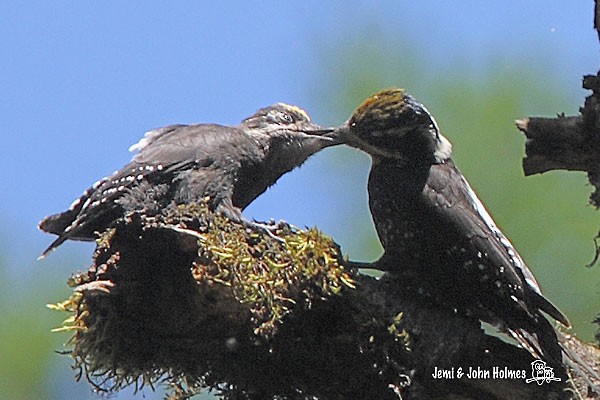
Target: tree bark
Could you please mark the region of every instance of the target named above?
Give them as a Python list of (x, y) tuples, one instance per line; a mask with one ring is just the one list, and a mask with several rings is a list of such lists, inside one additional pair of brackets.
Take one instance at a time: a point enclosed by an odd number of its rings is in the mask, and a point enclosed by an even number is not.
[[(560, 399), (587, 398), (587, 383), (578, 377), (572, 381), (527, 383), (526, 378), (533, 378), (531, 354), (482, 330), (477, 320), (464, 318), (404, 291), (396, 276), (388, 274), (376, 279), (347, 268), (337, 245), (323, 234), (282, 229), (276, 232), (286, 243), (201, 210), (179, 208), (165, 216), (131, 215), (101, 237), (90, 270), (74, 276), (70, 282), (76, 292), (70, 300), (55, 306), (73, 314), (66, 329), (74, 330), (70, 352), (76, 370), (100, 391), (115, 392), (126, 386), (163, 383), (172, 388), (170, 398), (185, 399), (208, 387), (226, 399), (503, 399)], [(564, 343), (590, 365), (598, 358), (598, 350), (567, 336)], [(469, 371), (479, 372), (477, 377), (468, 378)]]

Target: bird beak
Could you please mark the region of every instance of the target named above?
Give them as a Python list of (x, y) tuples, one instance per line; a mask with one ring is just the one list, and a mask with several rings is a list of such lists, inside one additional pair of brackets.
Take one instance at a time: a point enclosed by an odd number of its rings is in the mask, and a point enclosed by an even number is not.
[(341, 126), (333, 128), (329, 128), (319, 127), (319, 130), (314, 132), (310, 132), (310, 134), (317, 134), (323, 139), (330, 141), (329, 146), (352, 143), (356, 140), (355, 136), (351, 134), (349, 127), (348, 122), (344, 122)]
[(314, 125), (309, 129), (303, 131), (303, 132), (313, 138), (325, 141), (327, 142), (327, 146), (331, 146), (341, 144), (342, 142), (337, 140), (336, 129), (329, 127), (323, 127), (318, 125)]
[(345, 144), (351, 147), (360, 149), (372, 155), (383, 155), (389, 158), (397, 158), (397, 155), (393, 153), (390, 154), (384, 153), (378, 148), (366, 142), (358, 136), (351, 130), (349, 121), (346, 121), (327, 136), (332, 138), (337, 144)]
[(335, 144), (350, 144), (355, 141), (355, 137), (351, 134), (347, 121), (345, 123), (338, 127), (325, 134), (325, 136), (335, 142)]

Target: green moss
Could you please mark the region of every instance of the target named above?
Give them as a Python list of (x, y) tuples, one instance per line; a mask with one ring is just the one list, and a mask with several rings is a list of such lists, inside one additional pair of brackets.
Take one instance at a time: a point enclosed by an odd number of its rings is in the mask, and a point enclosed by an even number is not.
[[(134, 213), (119, 221), (99, 239), (90, 269), (73, 275), (68, 282), (75, 290), (68, 300), (49, 306), (69, 315), (58, 330), (72, 335), (66, 346), (78, 378), (87, 379), (95, 390), (112, 393), (126, 386), (163, 385), (169, 387), (170, 399), (186, 399), (208, 388), (225, 400), (250, 399), (304, 400), (308, 398), (347, 399), (395, 399), (406, 394), (443, 393), (443, 398), (456, 387), (428, 379), (435, 366), (483, 366), (508, 365), (513, 370), (531, 364), (528, 352), (485, 335), (478, 321), (462, 318), (430, 304), (405, 290), (402, 275), (387, 273), (376, 279), (346, 268), (338, 245), (316, 229), (300, 230), (285, 224), (273, 225), (270, 232), (236, 223), (208, 211), (204, 204), (167, 207), (162, 214), (150, 216)], [(532, 386), (521, 382), (517, 390), (531, 390)]]
[(339, 294), (345, 288), (354, 288), (353, 280), (341, 264), (340, 250), (331, 239), (315, 229), (303, 231), (286, 226), (273, 232), (283, 240), (277, 241), (265, 233), (240, 229), (230, 229), (233, 225), (218, 218), (215, 229), (199, 236), (199, 259), (193, 263), (192, 273), (197, 281), (205, 280), (230, 287), (235, 298), (241, 303), (248, 304), (256, 323), (255, 334), (266, 337), (271, 336), (282, 319), (296, 307), (310, 307), (313, 301)]
[(230, 369), (231, 357), (239, 357), (241, 353), (256, 359), (258, 349), (265, 354), (278, 330), (289, 317), (311, 309), (315, 305), (355, 288), (353, 275), (344, 268), (340, 250), (333, 240), (315, 229), (302, 230), (283, 224), (272, 227), (272, 236), (261, 229), (232, 222), (209, 211), (205, 204), (168, 207), (162, 215), (149, 217), (138, 214), (129, 215), (103, 234), (98, 241), (93, 263), (89, 270), (73, 275), (67, 283), (76, 290), (69, 299), (49, 307), (71, 314), (56, 331), (74, 332), (67, 345), (76, 369), (99, 390), (115, 391), (134, 382), (138, 385), (154, 384), (166, 377), (181, 399), (202, 387), (218, 387)]

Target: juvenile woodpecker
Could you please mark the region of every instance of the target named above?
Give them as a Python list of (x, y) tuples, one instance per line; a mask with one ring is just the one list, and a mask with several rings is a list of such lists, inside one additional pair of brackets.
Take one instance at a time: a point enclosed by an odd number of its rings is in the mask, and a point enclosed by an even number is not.
[(336, 133), (342, 141), (368, 153), (373, 160), (368, 182), (369, 206), (379, 238), (384, 248), (384, 255), (375, 264), (377, 268), (390, 271), (400, 276), (407, 289), (426, 297), (454, 312), (488, 322), (511, 334), (534, 356), (558, 363), (562, 360), (560, 347), (553, 327), (541, 312), (545, 312), (565, 326), (569, 325), (567, 318), (543, 296), (533, 275), (512, 244), (496, 225), (452, 159), (452, 145), (441, 133), (435, 120), (425, 107), (401, 89), (388, 89), (373, 95), (357, 108), (351, 117)]
[(179, 204), (193, 202), (208, 198), (211, 209), (235, 221), (245, 221), (240, 212), (285, 173), (302, 164), (309, 156), (326, 147), (336, 144), (326, 133), (333, 131), (312, 123), (307, 113), (298, 107), (280, 103), (259, 110), (236, 126), (226, 126), (214, 124), (172, 125), (150, 131), (136, 144), (130, 147), (130, 151), (139, 151), (129, 163), (111, 175), (98, 181), (79, 198), (74, 201), (68, 210), (45, 218), (39, 224), (40, 230), (58, 235), (57, 239), (43, 252), (42, 257), (67, 240), (91, 241), (127, 211), (142, 210), (158, 210), (172, 202)]

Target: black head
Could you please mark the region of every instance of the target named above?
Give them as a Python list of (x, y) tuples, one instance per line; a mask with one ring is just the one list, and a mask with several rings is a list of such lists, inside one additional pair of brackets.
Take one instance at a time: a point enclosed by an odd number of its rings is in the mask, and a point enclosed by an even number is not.
[[(307, 113), (299, 107), (282, 103), (276, 103), (274, 105), (260, 109), (256, 113), (242, 121), (240, 126), (255, 132), (265, 134), (271, 136), (288, 135), (296, 133), (320, 136), (332, 132), (333, 129), (323, 127), (313, 123)], [(330, 137), (323, 140), (331, 141)]]
[(451, 145), (441, 134), (434, 118), (425, 107), (402, 89), (393, 88), (384, 90), (371, 96), (360, 105), (345, 124), (338, 129), (339, 135), (338, 139), (351, 146), (359, 148), (374, 156), (398, 159), (412, 159), (416, 158), (428, 160), (432, 162), (442, 162), (451, 156)]
[(253, 115), (242, 121), (238, 128), (253, 137), (254, 141), (261, 146), (265, 157), (261, 160), (263, 169), (263, 178), (267, 179), (269, 185), (275, 182), (282, 174), (299, 166), (310, 156), (324, 148), (341, 143), (328, 135), (333, 132), (334, 128), (325, 128), (311, 122), (310, 118), (306, 112), (299, 107), (282, 103), (277, 103), (271, 106), (260, 109)]

